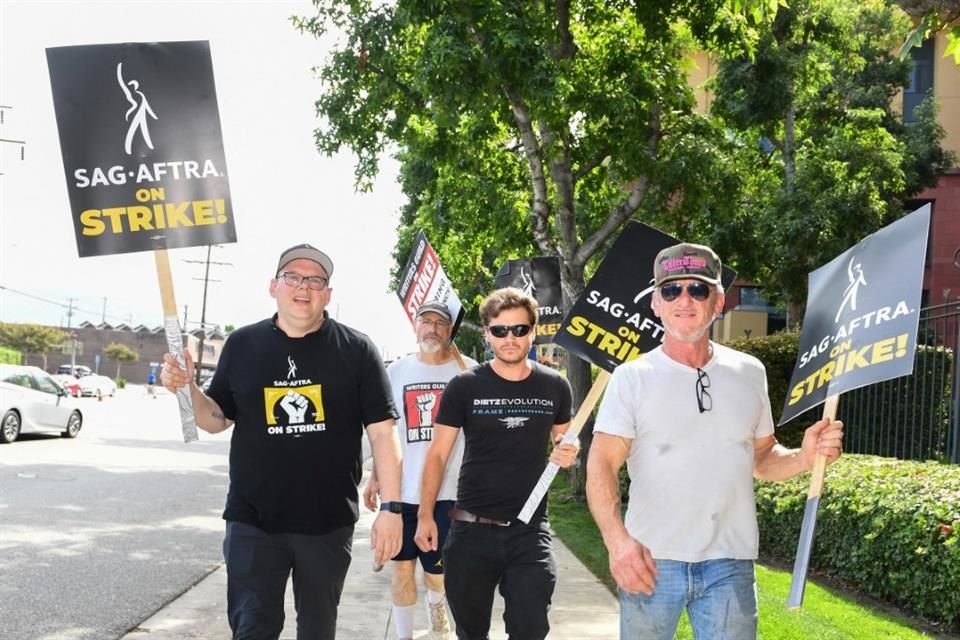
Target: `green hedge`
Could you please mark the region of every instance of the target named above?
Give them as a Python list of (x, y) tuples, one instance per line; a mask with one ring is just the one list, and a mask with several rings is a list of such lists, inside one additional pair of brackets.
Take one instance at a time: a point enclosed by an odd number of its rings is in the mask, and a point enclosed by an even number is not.
[[(857, 586), (869, 595), (903, 607), (931, 620), (960, 628), (960, 467), (930, 462), (911, 462), (859, 455), (845, 455), (827, 470), (826, 482), (819, 509), (811, 566)], [(761, 552), (793, 562), (805, 505), (809, 475), (804, 475), (785, 482), (757, 482), (756, 487)]]
[(20, 352), (7, 347), (0, 346), (0, 363), (15, 364), (19, 365), (21, 361), (21, 356)]

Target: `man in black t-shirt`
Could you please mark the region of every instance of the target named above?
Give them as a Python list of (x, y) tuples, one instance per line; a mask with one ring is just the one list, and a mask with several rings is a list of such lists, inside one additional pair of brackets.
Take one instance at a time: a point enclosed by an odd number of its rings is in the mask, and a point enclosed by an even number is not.
[(350, 560), (354, 524), (358, 517), (358, 486), (361, 476), (361, 441), (365, 427), (373, 449), (383, 502), (370, 536), (375, 562), (384, 563), (400, 551), (402, 526), (400, 507), (400, 450), (394, 422), (397, 416), (388, 379), (375, 346), (367, 336), (335, 321), (324, 311), (330, 300), (333, 263), (326, 254), (305, 243), (283, 251), (269, 289), (278, 306), (274, 317), (236, 330), (227, 339), (206, 395), (193, 380), (193, 362), (185, 350), (186, 371), (167, 353), (161, 375), (162, 384), (172, 391), (189, 384), (198, 427), (213, 434), (233, 426), (230, 453), (230, 486), (223, 517), (227, 521), (224, 548), (228, 579), (228, 618), (235, 638), (277, 639), (283, 630), (285, 584), (293, 571), (298, 640), (331, 640), (335, 638), (337, 607)]
[[(437, 549), (437, 528), (432, 515), (442, 476), (460, 428), (466, 440), (456, 505), (450, 513), (451, 528), (443, 548), (444, 581), (448, 602), (461, 640), (488, 638), (494, 593), (498, 583), (505, 602), (505, 627), (510, 638), (534, 640), (545, 638), (550, 629), (547, 615), (556, 580), (556, 568), (544, 499), (527, 525), (516, 518), (547, 464), (545, 450), (551, 439), (557, 444), (569, 426), (572, 399), (569, 384), (559, 374), (527, 358), (536, 334), (537, 302), (516, 288), (493, 291), (483, 302), (479, 312), (495, 359), (451, 379), (444, 392), (434, 426), (433, 440), (424, 465), (416, 542), (425, 551)], [(558, 444), (549, 459), (564, 468), (574, 463), (578, 447), (572, 444)]]

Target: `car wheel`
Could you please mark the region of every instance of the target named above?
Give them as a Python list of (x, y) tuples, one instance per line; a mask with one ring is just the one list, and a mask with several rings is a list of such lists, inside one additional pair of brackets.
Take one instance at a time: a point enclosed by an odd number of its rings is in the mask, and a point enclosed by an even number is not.
[(69, 417), (66, 430), (62, 432), (62, 436), (68, 438), (75, 438), (80, 432), (82, 425), (82, 415), (77, 411), (73, 411)]
[(16, 440), (20, 432), (21, 426), (20, 415), (16, 412), (11, 410), (6, 412), (3, 417), (2, 423), (0, 423), (0, 443), (11, 443)]

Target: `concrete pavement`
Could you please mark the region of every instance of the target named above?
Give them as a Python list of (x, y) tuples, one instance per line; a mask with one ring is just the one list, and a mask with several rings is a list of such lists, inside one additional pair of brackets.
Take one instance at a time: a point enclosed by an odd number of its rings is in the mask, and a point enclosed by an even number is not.
[[(551, 630), (549, 637), (556, 640), (596, 640), (618, 638), (618, 604), (615, 598), (555, 536), (554, 541), (559, 577), (550, 614)], [(389, 567), (378, 573), (371, 571), (372, 556), (369, 546), (369, 536), (374, 514), (363, 510), (355, 531), (352, 563), (346, 581), (339, 611), (338, 640), (393, 640), (396, 636), (391, 619)], [(231, 636), (226, 617), (226, 572), (223, 565), (119, 640), (229, 640)], [(291, 592), (288, 587), (286, 602), (286, 624), (280, 640), (296, 640), (296, 619)], [(422, 584), (418, 575), (420, 594), (415, 620), (415, 639), (427, 638), (427, 622), (423, 599)], [(499, 594), (495, 601), (490, 638), (494, 640), (506, 639), (502, 620), (503, 606)]]

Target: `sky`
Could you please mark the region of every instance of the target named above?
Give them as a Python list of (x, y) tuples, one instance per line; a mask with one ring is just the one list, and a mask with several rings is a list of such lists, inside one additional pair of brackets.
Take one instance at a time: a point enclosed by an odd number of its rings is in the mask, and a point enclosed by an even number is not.
[[(45, 47), (110, 43), (209, 40), (238, 242), (213, 247), (211, 261), (230, 265), (211, 265), (206, 304), (207, 323), (240, 326), (267, 317), (276, 309), (267, 289), (281, 251), (306, 241), (329, 253), (335, 265), (330, 314), (371, 336), (388, 360), (415, 350), (412, 329), (388, 283), (399, 213), (404, 199), (396, 179), (398, 165), (387, 157), (372, 191), (360, 194), (354, 190), (354, 157), (347, 151), (329, 158), (320, 154), (313, 145), (314, 103), (323, 89), (311, 69), (325, 60), (325, 44), (292, 28), (290, 15), (311, 15), (309, 0), (160, 2), (141, 0), (109, 2), (32, 0), (0, 0), (0, 105), (4, 105), (0, 138), (26, 141), (25, 145), (0, 142), (0, 317), (0, 321), (75, 326), (82, 322), (161, 326), (163, 316), (153, 251), (78, 258), (45, 55)], [(206, 261), (206, 247), (169, 250), (175, 297), (182, 324), (186, 306), (187, 330), (198, 328), (201, 316), (204, 265), (187, 261)]]

